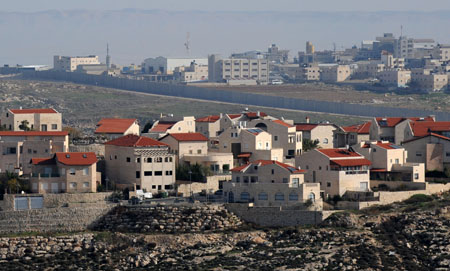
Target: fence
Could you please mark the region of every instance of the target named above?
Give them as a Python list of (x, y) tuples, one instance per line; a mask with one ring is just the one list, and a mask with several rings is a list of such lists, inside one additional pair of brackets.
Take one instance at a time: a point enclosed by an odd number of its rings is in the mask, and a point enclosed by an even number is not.
[(450, 121), (450, 112), (387, 107), (335, 102), (309, 100), (277, 96), (269, 96), (265, 95), (204, 88), (192, 86), (169, 84), (106, 76), (84, 74), (82, 73), (53, 71), (24, 71), (22, 77), (26, 79), (43, 80), (55, 80), (120, 89), (144, 93), (196, 99), (241, 104), (286, 109), (338, 114), (359, 116), (374, 117), (382, 116), (385, 117), (401, 117), (424, 116), (435, 115), (438, 121)]

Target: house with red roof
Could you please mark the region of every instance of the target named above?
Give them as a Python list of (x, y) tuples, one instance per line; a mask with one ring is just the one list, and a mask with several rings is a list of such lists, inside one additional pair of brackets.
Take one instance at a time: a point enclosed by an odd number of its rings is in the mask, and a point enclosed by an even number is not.
[(148, 133), (142, 135), (153, 138), (159, 139), (170, 133), (192, 133), (196, 132), (196, 125), (195, 118), (191, 116), (186, 116), (181, 119), (172, 117), (166, 117), (162, 118), (154, 123), (152, 127), (149, 129)]
[(333, 131), (333, 138), (334, 148), (340, 148), (348, 146), (352, 146), (361, 142), (369, 141), (370, 137), (370, 131), (371, 121), (365, 123), (349, 126), (345, 126), (339, 127)]
[(33, 158), (47, 158), (58, 152), (67, 152), (69, 149), (69, 142), (68, 132), (62, 131), (0, 131), (0, 148), (2, 151), (0, 154), (0, 172), (14, 172), (19, 175), (29, 175), (31, 172), (31, 164), (28, 162)]
[(292, 120), (277, 119), (271, 118), (267, 118), (263, 119), (256, 119), (252, 120), (248, 123), (247, 127), (253, 127), (261, 129), (270, 134), (272, 138), (272, 148), (277, 149), (283, 149), (283, 160), (281, 161), (286, 161), (292, 159), (296, 156), (300, 155), (302, 151), (302, 132), (297, 130)]
[(21, 108), (17, 109), (7, 109), (5, 113), (3, 113), (0, 119), (1, 125), (8, 130), (15, 131), (33, 130), (36, 131), (62, 131), (62, 114), (58, 112), (53, 108), (35, 109), (24, 109)]
[(163, 191), (170, 191), (174, 190), (175, 180), (175, 156), (170, 150), (168, 145), (151, 138), (135, 135), (128, 135), (105, 142), (105, 156), (106, 178), (121, 189), (128, 188), (131, 190), (136, 190), (144, 189), (148, 192), (157, 193)]
[(175, 156), (170, 150), (168, 145), (164, 143), (151, 138), (131, 134), (114, 139), (105, 143), (105, 174), (108, 181), (120, 188), (128, 188), (131, 190), (136, 190), (144, 189), (148, 192), (156, 193), (164, 191), (170, 191), (174, 190), (175, 180)]
[(420, 136), (410, 139), (402, 142), (402, 146), (408, 151), (407, 161), (413, 163), (424, 163), (426, 171), (439, 171), (443, 172), (445, 169), (450, 167), (450, 137), (445, 136), (437, 133), (430, 132)]
[(137, 119), (112, 118), (103, 118), (97, 123), (96, 127), (95, 134), (100, 135), (104, 135), (110, 140), (121, 137), (125, 135), (131, 134), (138, 135), (140, 134), (140, 127)]
[(401, 181), (412, 182), (425, 182), (425, 168), (424, 163), (413, 163), (407, 162), (408, 153), (404, 147), (396, 145), (387, 141), (365, 141), (367, 142), (362, 142), (353, 146), (352, 149), (361, 154), (367, 159), (371, 161), (370, 172), (371, 180)]
[(372, 163), (361, 154), (351, 149), (331, 148), (329, 149), (316, 149), (307, 152), (296, 159), (296, 165), (302, 169), (306, 170), (305, 181), (309, 183), (320, 183), (323, 198), (327, 198), (335, 196), (342, 196), (347, 192), (360, 192), (369, 191), (370, 187), (370, 177), (369, 170)]
[(322, 148), (333, 148), (334, 143), (333, 136), (333, 132), (339, 128), (334, 124), (326, 122), (320, 123), (309, 123), (309, 118), (306, 118), (306, 123), (295, 123), (296, 129), (298, 132), (302, 132), (302, 136), (303, 140), (307, 139), (313, 141), (318, 141), (318, 146)]
[(295, 205), (300, 206), (309, 200), (319, 209), (322, 209), (322, 201), (320, 197), (320, 183), (304, 183), (304, 176), (306, 171), (296, 167), (273, 160), (257, 160), (232, 169), (232, 181), (223, 184), (224, 198), (229, 202), (252, 202), (257, 206), (282, 206)]
[(222, 114), (218, 115), (210, 115), (205, 117), (197, 118), (195, 121), (195, 126), (196, 132), (200, 133), (209, 138), (212, 138), (217, 136), (221, 130), (221, 119), (225, 117)]
[(57, 152), (50, 157), (42, 158), (32, 158), (29, 163), (32, 165), (32, 173), (30, 179), (31, 189), (33, 193), (80, 193), (97, 192), (97, 182), (100, 182), (101, 174), (96, 171), (97, 158), (94, 152)]
[(388, 141), (400, 145), (402, 141), (403, 141), (410, 136), (412, 136), (407, 134), (407, 128), (411, 122), (435, 122), (435, 116), (430, 116), (426, 117), (407, 117), (409, 118), (401, 117), (379, 117), (375, 118), (371, 121), (370, 132), (370, 140), (383, 141)]

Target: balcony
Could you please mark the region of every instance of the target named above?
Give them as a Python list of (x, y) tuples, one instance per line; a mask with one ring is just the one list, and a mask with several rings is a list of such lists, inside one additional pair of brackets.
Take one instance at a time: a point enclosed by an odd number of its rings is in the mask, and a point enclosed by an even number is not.
[(32, 173), (31, 176), (33, 178), (39, 178), (37, 179), (44, 178), (58, 178), (62, 176), (58, 173), (50, 173), (52, 174), (46, 173)]

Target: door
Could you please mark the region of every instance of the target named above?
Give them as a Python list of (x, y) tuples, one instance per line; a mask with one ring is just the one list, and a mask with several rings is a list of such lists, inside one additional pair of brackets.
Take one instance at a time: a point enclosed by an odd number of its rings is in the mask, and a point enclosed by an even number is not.
[(229, 192), (228, 198), (228, 202), (230, 203), (234, 203), (234, 196), (233, 192)]
[(361, 191), (368, 191), (368, 182), (362, 182), (361, 181), (360, 186)]
[(51, 191), (52, 193), (56, 193), (60, 192), (58, 190), (58, 183), (51, 183)]
[(28, 209), (28, 198), (26, 197), (16, 197), (15, 200), (15, 210), (24, 210)]

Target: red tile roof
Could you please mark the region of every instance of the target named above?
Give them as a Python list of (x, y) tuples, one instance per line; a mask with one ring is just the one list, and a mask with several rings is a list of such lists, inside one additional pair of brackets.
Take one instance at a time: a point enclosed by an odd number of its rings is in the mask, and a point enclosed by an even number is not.
[(282, 163), (277, 161), (271, 160), (257, 160), (248, 164), (238, 167), (231, 169), (232, 172), (239, 172), (245, 169), (250, 165), (254, 165), (265, 166), (273, 164), (275, 164), (289, 171), (291, 173), (295, 173), (293, 174), (300, 173), (305, 173), (306, 171), (287, 164)]
[(242, 153), (237, 156), (239, 158), (247, 158), (251, 157), (252, 153)]
[[(400, 117), (389, 117), (387, 118), (377, 117), (376, 120), (381, 127), (394, 127), (401, 122), (408, 119), (414, 121), (433, 121), (435, 120), (431, 117), (426, 117), (422, 118), (418, 117), (412, 117), (408, 118)], [(385, 121), (386, 123), (382, 125), (380, 122), (384, 122)]]
[(445, 136), (434, 133), (430, 133), (428, 134), (423, 136), (410, 139), (402, 142), (402, 144), (407, 143), (421, 139), (425, 138), (426, 137), (433, 136), (441, 139), (450, 141), (450, 138), (449, 137), (445, 137)]
[(356, 157), (364, 157), (358, 153), (350, 151), (346, 149), (340, 149), (333, 148), (329, 149), (315, 149), (330, 158), (337, 158)]
[(165, 136), (172, 136), (175, 140), (180, 141), (208, 141), (208, 138), (203, 135), (204, 134), (198, 133), (172, 133)]
[(300, 123), (302, 124), (295, 124), (296, 126), (296, 130), (299, 131), (310, 131), (318, 126), (318, 124)]
[(361, 124), (349, 126), (343, 127), (341, 128), (346, 132), (355, 132), (358, 134), (368, 134), (370, 133), (370, 129), (371, 123), (370, 121), (362, 124)]
[(234, 119), (242, 116), (242, 114), (226, 114), (228, 115), (230, 119)]
[(31, 159), (31, 163), (34, 165), (52, 165), (56, 164), (56, 163), (53, 157), (49, 158), (33, 158)]
[(169, 129), (172, 128), (173, 125), (177, 123), (175, 122), (159, 122), (148, 131), (150, 132), (157, 132), (161, 133), (165, 132)]
[(158, 141), (151, 138), (141, 136), (133, 135), (128, 135), (106, 142), (105, 145), (111, 145), (127, 147), (144, 147), (169, 146), (166, 144)]
[(287, 127), (294, 127), (294, 126), (285, 122), (281, 120), (273, 120), (273, 122), (281, 125)]
[(12, 113), (17, 114), (34, 114), (51, 113), (58, 113), (57, 111), (51, 108), (47, 108), (45, 109), (9, 109)]
[(371, 161), (368, 160), (364, 158), (360, 159), (348, 159), (336, 160), (332, 160), (330, 161), (330, 165), (347, 166), (360, 166), (367, 165), (367, 166), (371, 165)]
[(132, 119), (110, 118), (105, 118), (100, 120), (97, 124), (97, 128), (95, 131), (96, 134), (122, 134), (126, 132), (137, 120), (138, 119)]
[(94, 164), (97, 162), (97, 158), (94, 152), (61, 152), (55, 154), (57, 161), (65, 165), (74, 166), (85, 166)]
[(199, 118), (194, 121), (198, 122), (204, 122), (213, 123), (219, 120), (220, 118), (220, 116), (216, 115), (209, 115), (211, 116), (202, 117), (204, 118)]
[(417, 137), (428, 135), (431, 132), (449, 132), (450, 130), (450, 122), (442, 122), (422, 121), (416, 121), (410, 123), (414, 136)]
[(379, 169), (372, 169), (369, 171), (374, 172), (388, 172), (387, 169), (381, 168)]
[(379, 141), (375, 142), (377, 143), (371, 143), (369, 144), (367, 143), (362, 146), (362, 148), (370, 148), (371, 145), (376, 145), (382, 148), (387, 149), (395, 149), (402, 148), (400, 147), (388, 142), (387, 143)]
[(267, 114), (263, 112), (259, 112), (259, 116), (258, 117), (258, 112), (249, 112), (245, 113), (248, 118), (253, 118), (266, 117), (267, 115)]
[(65, 131), (0, 131), (0, 136), (67, 136), (69, 132)]

